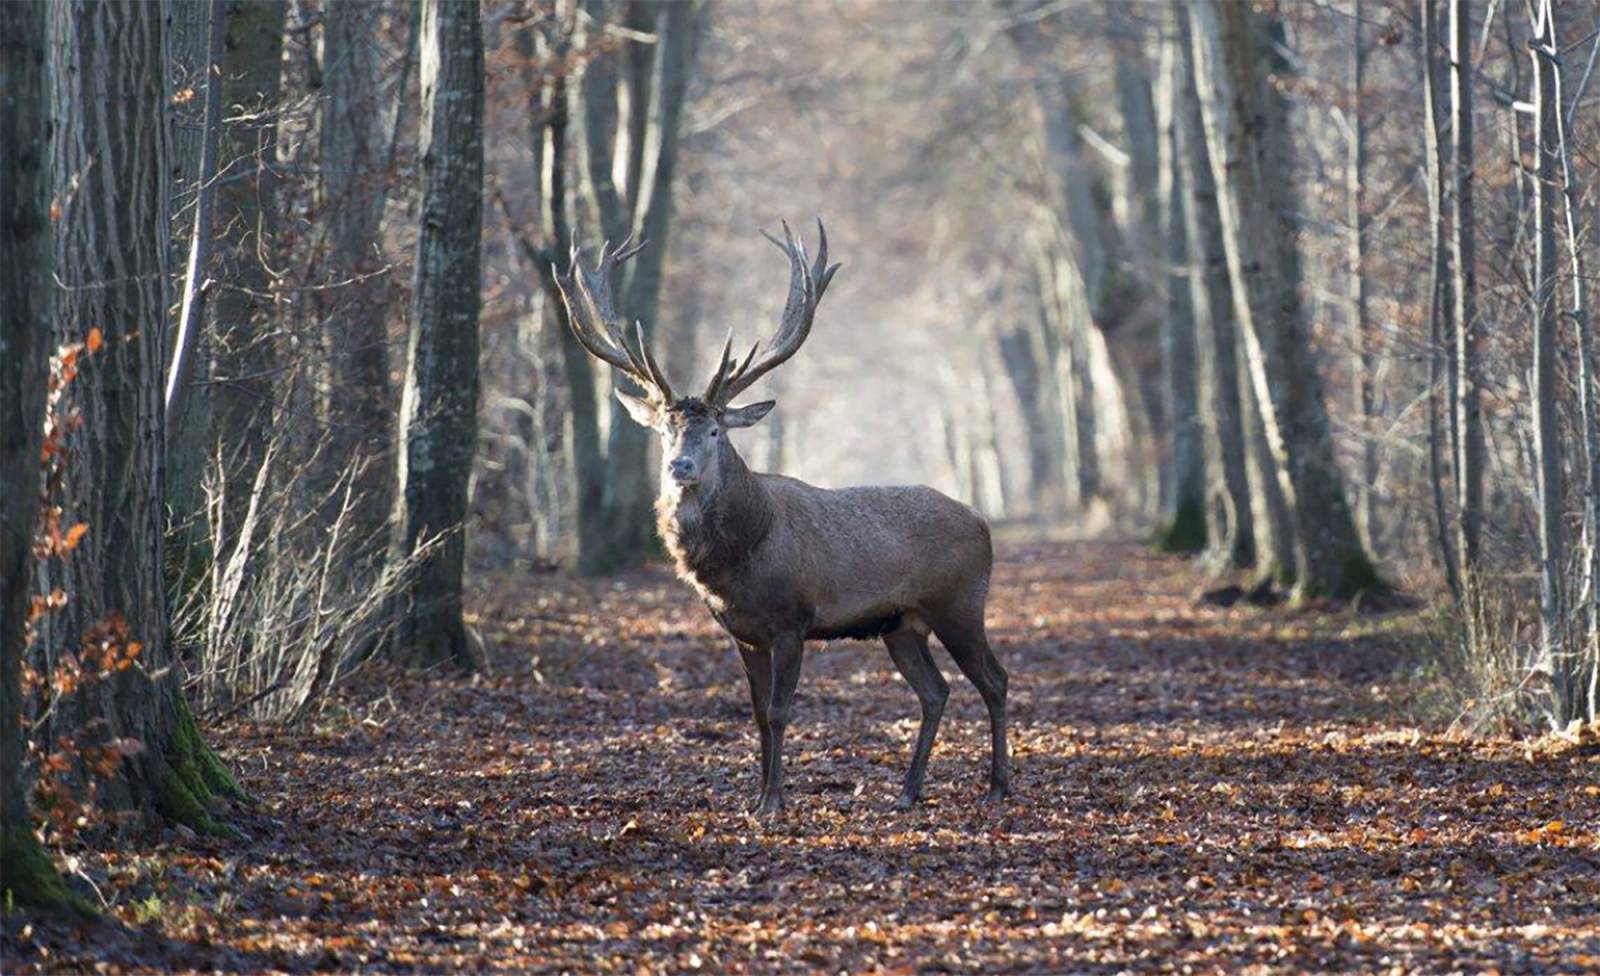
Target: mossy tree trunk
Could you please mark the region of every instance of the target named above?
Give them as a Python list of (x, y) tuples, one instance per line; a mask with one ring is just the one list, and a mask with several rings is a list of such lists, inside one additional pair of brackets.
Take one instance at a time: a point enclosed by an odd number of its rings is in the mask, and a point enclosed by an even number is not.
[(29, 562), (38, 508), (38, 461), (43, 430), (50, 338), (51, 257), (48, 212), (50, 194), (48, 171), (48, 7), (35, 3), (0, 4), (0, 174), (0, 247), (7, 259), (0, 262), (0, 470), (7, 472), (8, 489), (0, 493), (0, 900), (52, 910), (79, 910), (87, 907), (69, 893), (36, 841), (28, 812), (23, 699), (21, 681), (29, 600)]
[(422, 164), (421, 199), (400, 430), (391, 559), (410, 559), (424, 547), (399, 598), (393, 646), (397, 657), (413, 665), (469, 671), (475, 667), (461, 614), (468, 484), (477, 436), (478, 369), (483, 152), (484, 56), (478, 1), (426, 0), (422, 7), (420, 156)]
[[(38, 590), (62, 589), (66, 606), (40, 620), (40, 645), (46, 669), (70, 654), (103, 663), (107, 648), (116, 649), (132, 666), (112, 669), (58, 699), (37, 735), (44, 741), (71, 740), (81, 749), (117, 749), (124, 757), (114, 777), (100, 784), (99, 804), (137, 812), (145, 821), (159, 815), (207, 833), (225, 830), (211, 816), (211, 800), (218, 794), (240, 795), (232, 777), (202, 741), (184, 700), (170, 643), (163, 577), (163, 350), (170, 296), (168, 219), (170, 164), (163, 8), (154, 3), (79, 1), (51, 6), (51, 92), (55, 134), (52, 174), (56, 200), (66, 201), (55, 227), (53, 262), (62, 286), (54, 291), (55, 343), (89, 342), (76, 380), (67, 387), (63, 409), (81, 411), (83, 424), (65, 438), (66, 470), (59, 499), (65, 524), (88, 527), (74, 550), (36, 566)], [(77, 786), (87, 782), (86, 770), (78, 770)]]

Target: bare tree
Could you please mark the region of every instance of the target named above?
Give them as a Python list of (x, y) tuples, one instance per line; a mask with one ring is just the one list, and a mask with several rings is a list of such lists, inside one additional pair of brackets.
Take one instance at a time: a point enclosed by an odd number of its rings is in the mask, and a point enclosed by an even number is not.
[[(1440, 116), (1442, 79), (1438, 70), (1437, 0), (1420, 0), (1420, 44), (1423, 61), (1424, 143), (1430, 227), (1429, 288), (1428, 468), (1439, 558), (1448, 586), (1459, 606), (1462, 598), (1459, 569), (1453, 550), (1441, 452), (1446, 439), (1441, 426), (1442, 412), (1455, 410), (1453, 396), (1441, 405), (1441, 374), (1448, 370), (1448, 389), (1455, 390), (1453, 365), (1444, 362), (1444, 327), (1450, 318), (1451, 282), (1446, 280), (1449, 256), (1445, 222), (1445, 200), (1448, 177), (1444, 164), (1446, 149)], [(1454, 422), (1445, 426), (1454, 431)]]
[[(1180, 101), (1175, 121), (1178, 187), (1183, 199), (1187, 294), (1192, 303), (1199, 382), (1199, 410), (1204, 436), (1208, 538), (1216, 566), (1246, 567), (1256, 563), (1257, 528), (1253, 512), (1247, 462), (1246, 403), (1240, 399), (1253, 394), (1239, 382), (1239, 353), (1225, 246), (1194, 81), (1187, 17), (1175, 8), (1170, 28), (1174, 36), (1164, 43), (1164, 57), (1174, 58), (1179, 77), (1175, 84)], [(1276, 479), (1267, 479), (1262, 487), (1276, 491)]]
[(421, 134), (422, 186), (404, 388), (401, 403), (397, 482), (391, 558), (400, 561), (439, 538), (411, 574), (398, 611), (394, 640), (395, 651), (413, 664), (469, 671), (475, 666), (462, 618), (462, 585), (467, 487), (476, 440), (478, 391), (478, 331), (482, 210), (484, 57), (478, 1), (424, 0), (421, 29)]
[(357, 537), (363, 539), (377, 536), (391, 511), (393, 486), (389, 466), (393, 448), (394, 403), (389, 378), (386, 290), (379, 246), (388, 185), (385, 123), (391, 116), (383, 90), (379, 57), (379, 32), (383, 16), (382, 6), (357, 0), (331, 0), (324, 9), (322, 118), (320, 128), (318, 208), (326, 230), (326, 276), (335, 287), (324, 294), (322, 330), (327, 346), (321, 368), (319, 398), (323, 406), (331, 456), (342, 461), (359, 454), (371, 460), (358, 479)]
[(1363, 92), (1366, 57), (1362, 31), (1364, 13), (1362, 0), (1352, 0), (1348, 74), (1346, 196), (1348, 245), (1348, 301), (1347, 318), (1355, 353), (1353, 367), (1359, 428), (1359, 471), (1356, 480), (1356, 523), (1364, 544), (1371, 551), (1377, 538), (1376, 486), (1379, 475), (1377, 442), (1372, 428), (1376, 421), (1375, 375), (1378, 367), (1377, 350), (1368, 319), (1368, 305), (1364, 274), (1367, 220), (1363, 207), (1363, 187), (1366, 176), (1367, 129), (1363, 115)]
[(0, 494), (0, 899), (55, 910), (86, 907), (70, 894), (37, 844), (28, 812), (21, 675), (26, 654), (29, 566), (38, 510), (38, 462), (44, 424), (50, 341), (51, 252), (49, 210), (48, 7), (38, 3), (0, 4), (0, 174), (0, 246), (7, 258), (0, 262), (0, 468), (7, 472), (8, 489)]
[[(213, 287), (208, 277), (213, 268), (218, 161), (223, 110), (221, 73), (225, 50), (227, 0), (195, 0), (180, 7), (197, 21), (185, 25), (184, 44), (198, 49), (187, 58), (189, 91), (197, 84), (204, 84), (197, 139), (175, 139), (175, 149), (195, 143), (192, 169), (187, 159), (178, 159), (181, 172), (187, 177), (193, 217), (187, 232), (188, 245), (179, 298), (179, 312), (168, 366), (164, 392), (166, 493), (171, 525), (172, 585), (181, 592), (195, 585), (208, 571), (213, 558), (208, 510), (203, 487), (211, 419), (209, 344), (204, 333), (206, 300)], [(182, 240), (182, 228), (173, 236)]]
[(1177, 37), (1163, 38), (1156, 88), (1156, 104), (1159, 168), (1156, 181), (1159, 188), (1161, 238), (1166, 242), (1165, 267), (1166, 314), (1163, 321), (1162, 343), (1167, 395), (1168, 447), (1165, 458), (1170, 465), (1170, 521), (1162, 533), (1162, 547), (1172, 552), (1197, 552), (1205, 547), (1207, 538), (1205, 440), (1199, 401), (1199, 355), (1196, 338), (1196, 311), (1193, 295), (1185, 207), (1196, 202), (1186, 199), (1180, 127), (1190, 81), (1186, 52)]
[[(1571, 265), (1571, 308), (1578, 358), (1577, 382), (1584, 451), (1584, 496), (1581, 511), (1584, 556), (1577, 589), (1579, 604), (1584, 610), (1581, 641), (1577, 641), (1568, 678), (1558, 683), (1558, 689), (1577, 693), (1574, 699), (1559, 700), (1564, 718), (1584, 717), (1592, 722), (1600, 713), (1600, 374), (1600, 350), (1596, 344), (1588, 302), (1582, 226), (1579, 219), (1579, 188), (1574, 174), (1571, 126), (1580, 95), (1556, 117), (1561, 153), (1564, 228)], [(1549, 43), (1541, 47), (1540, 55), (1548, 60), (1558, 58), (1554, 19), (1548, 7), (1545, 16), (1551, 20)], [(1559, 60), (1555, 77), (1558, 107), (1562, 105), (1563, 80)], [(1600, 55), (1600, 39), (1591, 51), (1590, 67)]]
[(1565, 459), (1560, 427), (1559, 327), (1558, 291), (1559, 257), (1556, 238), (1557, 213), (1561, 195), (1561, 110), (1553, 7), (1550, 0), (1536, 0), (1532, 41), (1529, 52), (1532, 64), (1536, 160), (1534, 185), (1535, 257), (1532, 304), (1534, 425), (1539, 537), (1540, 649), (1537, 667), (1551, 683), (1551, 716), (1559, 726), (1578, 715), (1583, 702), (1567, 616), (1565, 513)]
[[(654, 36), (651, 46), (630, 45), (614, 55), (601, 54), (612, 5), (590, 0), (585, 5), (584, 44), (596, 52), (572, 93), (577, 131), (578, 181), (589, 211), (604, 238), (615, 242), (630, 238), (649, 240), (656, 244), (622, 272), (617, 287), (623, 314), (643, 325), (647, 337), (655, 335), (671, 210), (671, 187), (675, 169), (684, 100), (703, 15), (701, 2), (628, 5), (626, 29)], [(650, 539), (649, 514), (654, 495), (647, 434), (613, 410), (607, 435), (600, 516), (588, 523), (605, 537), (580, 542), (580, 572), (602, 573), (635, 564), (646, 555)], [(600, 452), (584, 449), (580, 457), (598, 457)], [(580, 487), (588, 476), (579, 472)]]
[(1300, 267), (1288, 180), (1282, 175), (1291, 171), (1284, 97), (1266, 75), (1289, 70), (1279, 51), (1281, 25), (1245, 5), (1204, 3), (1189, 6), (1197, 82), (1213, 173), (1216, 183), (1235, 301), (1249, 355), (1249, 372), (1283, 490), (1296, 526), (1296, 586), (1298, 594), (1348, 597), (1375, 584), (1377, 578), (1356, 531), (1336, 461), (1322, 385), (1299, 296)]
[(211, 318), (212, 365), (210, 391), (214, 429), (223, 472), (226, 499), (220, 536), (233, 540), (248, 508), (249, 490), (263, 461), (273, 416), (275, 347), (272, 286), (266, 263), (278, 218), (276, 202), (277, 103), (281, 84), (286, 6), (281, 0), (250, 2), (229, 1), (220, 88), (226, 123), (222, 132), (216, 205), (219, 230), (217, 277), (223, 284), (214, 300), (207, 303)]
[[(180, 299), (178, 323), (165, 388), (164, 411), (169, 418), (183, 417), (193, 379), (194, 358), (202, 323), (206, 283), (203, 278), (209, 268), (213, 246), (213, 219), (216, 197), (217, 158), (220, 140), (222, 106), (221, 85), (211, 83), (213, 68), (219, 69), (225, 45), (226, 19), (226, 0), (213, 0), (204, 8), (208, 11), (205, 54), (201, 64), (206, 81), (198, 163), (194, 187), (194, 218)], [(169, 425), (169, 443), (175, 432)]]
[(1465, 0), (1449, 0), (1451, 125), (1453, 157), (1451, 170), (1454, 205), (1451, 240), (1456, 395), (1453, 407), (1456, 436), (1455, 474), (1457, 485), (1457, 541), (1463, 579), (1470, 585), (1479, 558), (1486, 446), (1481, 414), (1481, 337), (1477, 325), (1473, 131), (1471, 5)]
[(1060, 493), (1057, 450), (1060, 440), (1056, 414), (1049, 396), (1053, 388), (1042, 374), (1037, 330), (1023, 326), (1001, 332), (997, 340), (1000, 356), (1006, 375), (1021, 406), (1029, 489), (1028, 494), (1033, 500), (1036, 514), (1051, 514)]
[(104, 656), (112, 649), (135, 666), (109, 670), (93, 693), (80, 691), (55, 698), (37, 734), (46, 742), (64, 737), (83, 746), (116, 747), (124, 757), (117, 773), (101, 790), (101, 802), (210, 831), (222, 830), (211, 817), (210, 802), (216, 793), (238, 794), (233, 778), (200, 739), (179, 685), (169, 638), (163, 576), (162, 419), (163, 345), (170, 294), (168, 221), (170, 152), (166, 107), (164, 12), (159, 5), (135, 2), (77, 3), (52, 6), (52, 105), (57, 135), (52, 165), (56, 198), (67, 201), (57, 225), (52, 259), (62, 285), (55, 293), (55, 339), (63, 345), (84, 343), (86, 359), (69, 393), (84, 422), (64, 442), (63, 516), (87, 527), (76, 547), (36, 568), (36, 585), (70, 594), (66, 605), (41, 620), (43, 671), (67, 654)]

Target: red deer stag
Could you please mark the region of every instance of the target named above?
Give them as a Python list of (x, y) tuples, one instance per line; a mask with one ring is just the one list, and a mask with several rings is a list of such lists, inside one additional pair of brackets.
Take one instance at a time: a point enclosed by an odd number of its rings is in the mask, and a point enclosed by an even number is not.
[(702, 396), (676, 396), (638, 329), (632, 342), (614, 308), (609, 287), (617, 267), (644, 246), (602, 246), (597, 266), (587, 268), (577, 247), (560, 284), (572, 331), (586, 350), (644, 388), (644, 396), (615, 391), (631, 418), (658, 433), (664, 451), (657, 525), (683, 579), (694, 587), (744, 659), (760, 741), (762, 786), (757, 810), (765, 816), (783, 807), (782, 749), (806, 639), (882, 637), (894, 663), (921, 700), (921, 724), (899, 805), (907, 809), (919, 799), (928, 762), (949, 687), (929, 653), (928, 635), (936, 634), (985, 701), (992, 731), (989, 799), (998, 800), (1008, 793), (1010, 772), (1006, 735), (1007, 674), (990, 649), (983, 621), (993, 558), (989, 527), (974, 510), (927, 487), (861, 487), (831, 491), (780, 475), (751, 473), (724, 432), (756, 424), (774, 407), (774, 400), (733, 407), (731, 400), (794, 355), (810, 334), (815, 311), (838, 266), (828, 267), (826, 233), (820, 222), (818, 256), (808, 268), (805, 248), (784, 225), (784, 242), (766, 235), (786, 253), (791, 269), (789, 292), (778, 331), (763, 355), (759, 344), (741, 361), (733, 357), (731, 337)]

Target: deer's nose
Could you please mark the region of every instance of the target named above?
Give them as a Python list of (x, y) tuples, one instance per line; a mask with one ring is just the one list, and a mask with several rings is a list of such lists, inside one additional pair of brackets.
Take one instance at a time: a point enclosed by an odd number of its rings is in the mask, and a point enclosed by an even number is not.
[(670, 472), (676, 480), (692, 479), (695, 474), (695, 463), (691, 458), (685, 457), (673, 458), (669, 466)]

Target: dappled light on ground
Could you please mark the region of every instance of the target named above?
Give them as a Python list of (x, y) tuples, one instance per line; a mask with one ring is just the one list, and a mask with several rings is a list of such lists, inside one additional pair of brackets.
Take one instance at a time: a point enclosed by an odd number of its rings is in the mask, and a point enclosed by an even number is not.
[(787, 813), (770, 825), (746, 814), (756, 795), (755, 735), (736, 656), (685, 587), (656, 570), (598, 583), (528, 575), (479, 579), (471, 618), (489, 648), (490, 673), (474, 681), (411, 681), (372, 703), (345, 702), (305, 733), (237, 725), (214, 736), (264, 809), (238, 817), (248, 841), (166, 838), (85, 863), (130, 931), (83, 940), (52, 929), (32, 933), (35, 966), (152, 968), (593, 971), (1094, 971), (1233, 968), (1580, 969), (1600, 966), (1599, 761), (1587, 753), (1392, 725), (1398, 648), (1417, 639), (1400, 620), (1193, 607), (1197, 579), (1181, 564), (1124, 544), (1067, 543), (1002, 549), (989, 617), (997, 653), (1010, 671), (1016, 796), (1000, 809), (985, 807), (986, 727), (978, 694), (936, 650), (953, 689), (921, 806), (905, 814), (892, 809), (916, 729), (917, 703), (878, 645), (839, 643), (808, 655), (791, 734)]

